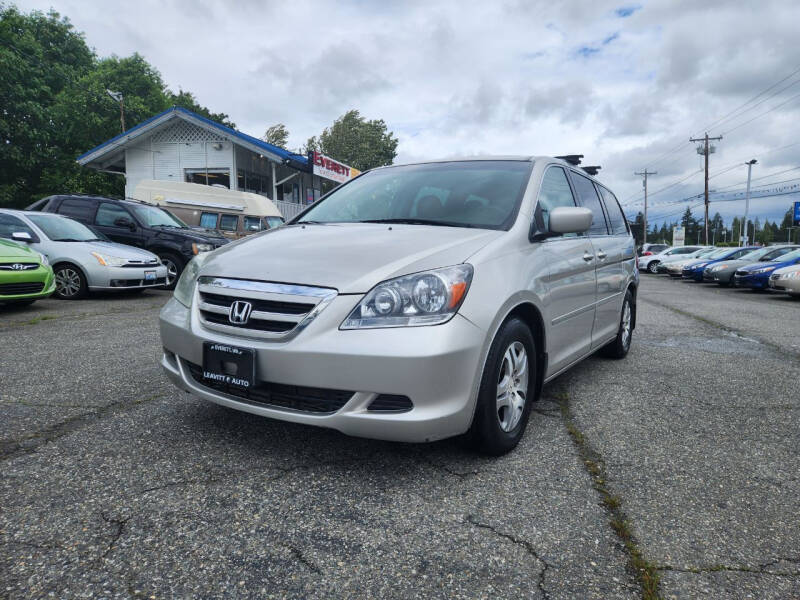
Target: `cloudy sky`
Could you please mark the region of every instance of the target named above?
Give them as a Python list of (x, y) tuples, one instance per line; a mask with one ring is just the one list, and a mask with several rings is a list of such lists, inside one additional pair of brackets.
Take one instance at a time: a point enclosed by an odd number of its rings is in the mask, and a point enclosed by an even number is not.
[[(701, 158), (687, 138), (708, 132), (723, 137), (711, 159), (712, 189), (734, 191), (744, 188), (747, 158), (759, 159), (752, 175), (771, 193), (771, 182), (800, 178), (800, 45), (798, 41), (800, 3), (792, 0), (727, 1), (709, 0), (620, 1), (390, 2), (295, 2), (175, 0), (98, 3), (85, 0), (19, 0), (20, 9), (54, 9), (69, 17), (99, 55), (140, 53), (159, 69), (170, 88), (191, 90), (210, 110), (228, 113), (242, 131), (259, 136), (271, 123), (284, 122), (291, 132), (290, 146), (298, 147), (348, 109), (357, 108), (367, 118), (383, 118), (400, 139), (398, 162), (457, 155), (585, 153), (585, 164), (603, 165), (600, 178), (613, 187), (628, 212), (636, 212), (643, 184), (633, 173), (646, 167), (659, 173), (650, 179), (651, 216), (672, 215), (686, 207), (679, 200), (702, 192)], [(766, 215), (782, 214), (796, 195), (758, 199), (754, 209)], [(711, 208), (729, 216), (743, 210), (739, 202), (719, 202)]]

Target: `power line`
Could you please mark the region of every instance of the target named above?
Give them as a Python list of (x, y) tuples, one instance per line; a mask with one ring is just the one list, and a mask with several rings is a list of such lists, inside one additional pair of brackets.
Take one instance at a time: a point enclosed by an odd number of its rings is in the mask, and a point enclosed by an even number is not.
[(781, 103), (758, 115), (726, 131), (725, 131), (723, 135), (727, 135), (732, 132), (770, 113), (797, 98), (800, 97), (800, 93), (798, 93)]
[[(729, 117), (761, 96), (795, 75), (800, 72), (800, 65), (798, 68), (788, 75), (764, 90), (763, 90), (739, 106), (716, 121), (702, 128), (702, 130), (706, 131), (719, 126), (722, 122), (727, 121)], [(751, 107), (746, 110), (752, 109), (754, 107)]]

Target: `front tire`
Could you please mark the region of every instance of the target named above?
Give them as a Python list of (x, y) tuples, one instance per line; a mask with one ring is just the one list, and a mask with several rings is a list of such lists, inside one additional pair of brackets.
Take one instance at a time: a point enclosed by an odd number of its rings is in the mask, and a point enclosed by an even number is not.
[(163, 252), (158, 255), (161, 261), (167, 269), (166, 284), (164, 285), (164, 289), (173, 290), (184, 267), (184, 264), (180, 257), (175, 254), (168, 252)]
[(468, 435), (471, 445), (482, 453), (497, 456), (507, 453), (517, 446), (526, 428), (536, 388), (537, 365), (535, 340), (529, 328), (521, 319), (514, 317), (502, 325), (493, 342), (487, 357), (480, 386), (474, 418)]
[(87, 295), (88, 289), (86, 278), (78, 267), (69, 263), (64, 263), (54, 266), (54, 271), (56, 286), (54, 294), (57, 298), (65, 300), (75, 300), (83, 298)]
[(647, 271), (651, 274), (657, 274), (657, 270), (658, 266), (660, 263), (660, 261), (656, 261), (654, 260), (649, 263), (647, 267)]
[(629, 351), (632, 339), (633, 327), (633, 296), (631, 291), (627, 290), (624, 298), (617, 337), (611, 342), (599, 350), (601, 355), (608, 358), (619, 359), (625, 358)]

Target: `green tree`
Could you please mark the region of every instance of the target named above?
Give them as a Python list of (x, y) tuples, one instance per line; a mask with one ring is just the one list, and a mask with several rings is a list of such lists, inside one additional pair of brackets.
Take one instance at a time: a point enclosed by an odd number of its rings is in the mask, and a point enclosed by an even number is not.
[(14, 6), (6, 7), (0, 6), (0, 205), (24, 205), (39, 188), (43, 171), (61, 151), (56, 137), (58, 133), (53, 126), (53, 105), (58, 95), (67, 87), (90, 71), (94, 64), (95, 57), (84, 41), (82, 34), (75, 31), (70, 21), (52, 10), (47, 14), (35, 11), (27, 15), (20, 13)]
[(107, 89), (123, 93), (126, 125), (130, 127), (173, 105), (182, 106), (230, 126), (227, 115), (213, 112), (198, 104), (192, 93), (181, 90), (176, 94), (167, 88), (158, 71), (141, 56), (97, 58), (87, 45), (82, 34), (74, 30), (69, 20), (52, 11), (46, 15), (35, 11), (25, 15), (13, 7), (5, 8), (0, 4), (0, 205), (22, 207), (40, 197), (54, 193), (79, 192), (121, 196), (124, 188), (123, 177), (80, 167), (75, 161), (77, 156), (121, 132), (119, 104), (107, 95)]
[(261, 139), (266, 142), (285, 149), (288, 144), (289, 132), (284, 123), (278, 123), (268, 128), (265, 132)]
[(388, 128), (383, 120), (365, 120), (357, 110), (350, 110), (336, 120), (330, 128), (326, 128), (319, 137), (314, 136), (308, 139), (306, 150), (316, 150), (343, 162), (361, 171), (392, 164), (397, 152), (398, 140)]

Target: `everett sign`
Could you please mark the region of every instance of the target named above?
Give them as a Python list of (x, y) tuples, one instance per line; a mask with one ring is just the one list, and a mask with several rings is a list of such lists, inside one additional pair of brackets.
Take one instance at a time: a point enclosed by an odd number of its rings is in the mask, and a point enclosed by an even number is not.
[(312, 173), (321, 177), (341, 183), (346, 182), (360, 174), (360, 171), (315, 151), (309, 152), (309, 161), (312, 165)]

